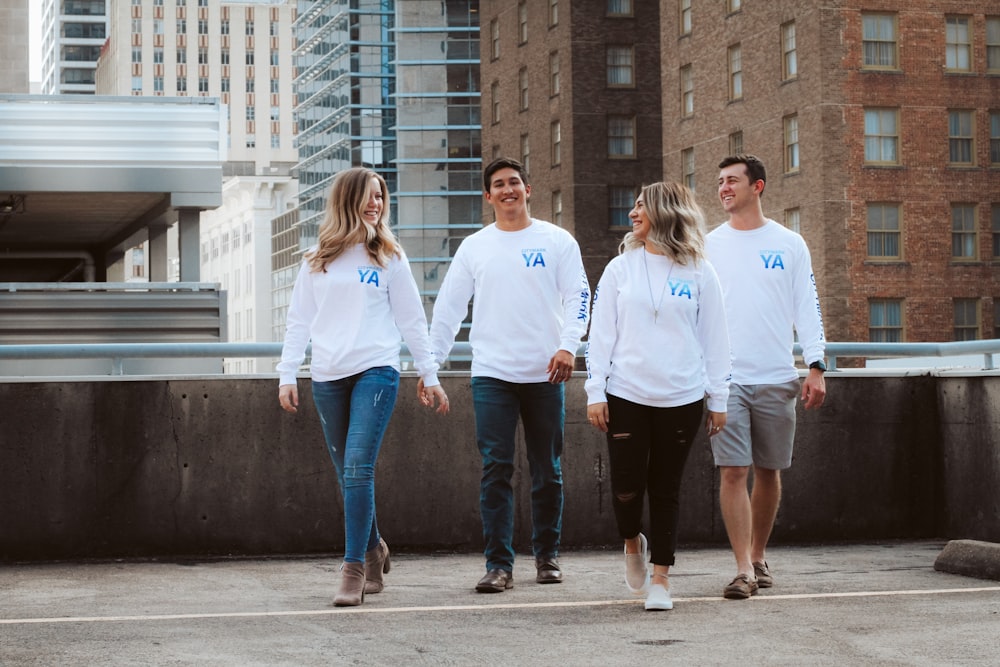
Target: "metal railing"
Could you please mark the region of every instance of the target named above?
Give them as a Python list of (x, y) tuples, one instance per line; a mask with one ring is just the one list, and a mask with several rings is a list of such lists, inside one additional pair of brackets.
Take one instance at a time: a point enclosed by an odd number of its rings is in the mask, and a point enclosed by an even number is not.
[[(237, 343), (233, 342), (216, 342), (190, 343), (92, 343), (84, 344), (0, 345), (0, 360), (83, 359), (108, 359), (111, 363), (110, 375), (123, 375), (125, 359), (154, 358), (280, 358), (282, 343), (270, 342)], [(826, 349), (829, 370), (837, 370), (839, 359), (852, 358), (875, 359), (918, 357), (955, 357), (973, 355), (983, 355), (982, 370), (995, 370), (993, 354), (1000, 354), (1000, 339), (974, 341), (925, 343), (827, 342)], [(449, 358), (454, 361), (467, 361), (471, 359), (471, 348), (469, 342), (456, 342)], [(412, 360), (404, 343), (400, 350), (405, 361)], [(582, 357), (587, 349), (585, 344), (578, 349), (578, 355)], [(801, 347), (796, 344), (794, 350), (796, 356), (801, 356)]]

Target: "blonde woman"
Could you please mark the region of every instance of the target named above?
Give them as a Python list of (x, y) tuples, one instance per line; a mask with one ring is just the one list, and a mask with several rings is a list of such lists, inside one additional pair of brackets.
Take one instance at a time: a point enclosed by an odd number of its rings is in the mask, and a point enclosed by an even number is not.
[[(672, 609), (668, 569), (675, 563), (680, 485), (688, 453), (702, 419), (706, 394), (708, 411), (705, 423), (711, 437), (725, 426), (730, 366), (730, 352), (722, 292), (714, 269), (704, 257), (704, 217), (690, 190), (681, 184), (659, 182), (643, 188), (630, 214), (633, 229), (623, 239), (619, 255), (609, 262), (595, 291), (587, 355), (588, 377), (586, 384), (588, 421), (607, 435), (612, 488), (612, 501), (620, 535), (625, 541), (626, 584), (633, 593), (646, 593), (646, 610)], [(649, 539), (641, 531), (645, 495), (649, 495)], [(646, 564), (653, 561), (652, 578)]]
[(438, 365), (430, 349), (425, 313), (406, 256), (388, 226), (390, 214), (387, 186), (381, 176), (366, 168), (353, 168), (340, 172), (333, 181), (317, 245), (307, 252), (297, 278), (288, 311), (286, 332), (279, 369), (279, 405), (288, 412), (296, 413), (299, 403), (296, 373), (305, 356), (307, 344), (312, 341), (311, 365), (312, 393), (344, 502), (345, 552), (341, 581), (333, 602), (338, 606), (362, 605), (365, 593), (381, 593), (384, 573), (390, 569), (389, 548), (379, 534), (375, 512), (374, 473), (376, 459), (395, 402), (399, 383), (400, 332), (408, 345), (423, 384), (420, 401), (446, 415), (449, 402), (437, 378)]

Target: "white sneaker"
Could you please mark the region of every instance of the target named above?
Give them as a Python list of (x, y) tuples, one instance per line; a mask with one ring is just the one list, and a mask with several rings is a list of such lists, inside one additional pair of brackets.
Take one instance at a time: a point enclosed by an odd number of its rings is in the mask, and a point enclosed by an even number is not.
[(672, 610), (673, 604), (670, 591), (660, 584), (652, 584), (649, 588), (645, 604), (645, 610)]
[(640, 552), (637, 554), (631, 554), (625, 553), (625, 582), (628, 588), (632, 593), (636, 594), (644, 592), (649, 585), (650, 577), (648, 566), (649, 557), (648, 546), (648, 541), (644, 535), (640, 532), (639, 536), (640, 542)]

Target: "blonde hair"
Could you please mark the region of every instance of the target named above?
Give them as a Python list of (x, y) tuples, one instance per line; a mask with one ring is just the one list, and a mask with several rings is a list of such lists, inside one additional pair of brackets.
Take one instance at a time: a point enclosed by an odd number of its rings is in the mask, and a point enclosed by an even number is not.
[[(393, 257), (400, 254), (399, 244), (388, 225), (390, 214), (389, 194), (385, 180), (371, 169), (356, 167), (339, 172), (334, 179), (327, 202), (324, 219), (319, 229), (317, 248), (304, 254), (312, 272), (325, 271), (326, 265), (337, 258), (348, 248), (359, 243), (364, 244), (372, 261), (384, 268)], [(372, 178), (378, 181), (384, 204), (379, 218), (373, 226), (364, 220), (363, 213), (369, 202)]]
[(690, 189), (682, 184), (670, 182), (658, 182), (643, 187), (641, 193), (645, 212), (649, 220), (651, 228), (644, 242), (634, 236), (633, 232), (627, 233), (619, 247), (619, 253), (649, 245), (679, 264), (685, 265), (690, 261), (696, 263), (704, 258), (705, 221), (703, 212)]

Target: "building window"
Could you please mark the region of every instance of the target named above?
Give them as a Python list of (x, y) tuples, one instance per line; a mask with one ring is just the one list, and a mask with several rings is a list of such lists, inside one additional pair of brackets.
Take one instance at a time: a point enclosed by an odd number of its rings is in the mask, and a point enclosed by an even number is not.
[[(181, 35), (186, 34), (186, 19), (176, 19), (176, 34)], [(162, 34), (163, 29), (162, 26), (162, 21), (154, 20), (154, 34), (156, 31), (156, 23), (159, 22), (160, 24), (160, 32), (155, 34)]]
[(270, 55), (270, 65), (277, 68), (280, 64), (280, 57), (278, 51), (272, 51)]
[(271, 144), (271, 148), (276, 149), (280, 149), (280, 135), (276, 134), (272, 134), (270, 140)]
[(553, 166), (561, 163), (561, 125), (560, 121), (554, 121), (550, 127), (551, 151), (551, 163)]
[(695, 161), (693, 148), (689, 148), (681, 151), (681, 164), (682, 178), (681, 182), (691, 190), (695, 190)]
[(198, 24), (198, 34), (204, 35), (208, 34), (208, 19), (199, 19)]
[(608, 158), (635, 158), (635, 119), (631, 116), (621, 116), (613, 115), (608, 117), (607, 123), (608, 143)]
[(142, 76), (132, 76), (131, 89), (133, 93), (140, 92), (142, 91)]
[(494, 124), (500, 122), (500, 100), (499, 83), (494, 81), (491, 85), (491, 119)]
[(728, 52), (729, 78), (729, 100), (739, 100), (743, 98), (742, 81), (742, 64), (741, 45), (737, 44), (729, 47)]
[(520, 137), (520, 160), (526, 173), (530, 175), (531, 174), (530, 165), (530, 143), (528, 134), (522, 134)]
[(896, 69), (898, 60), (897, 56), (898, 50), (896, 32), (896, 16), (892, 14), (862, 14), (862, 27), (863, 67), (869, 69)]
[(743, 131), (737, 131), (729, 134), (729, 155), (733, 156), (738, 155), (743, 153)]
[(220, 64), (225, 65), (230, 65), (230, 49), (225, 47), (220, 50)]
[(607, 4), (606, 15), (609, 17), (630, 17), (633, 13), (633, 5), (632, 0), (607, 0)]
[(797, 115), (793, 115), (784, 118), (784, 142), (785, 172), (790, 173), (799, 171), (800, 166), (799, 143), (799, 132)]
[(230, 235), (228, 231), (222, 233), (221, 238), (221, 246), (220, 251), (223, 256), (229, 253), (230, 243)]
[(499, 59), (500, 55), (500, 37), (499, 24), (497, 19), (493, 19), (490, 23), (491, 47), (491, 59), (494, 60)]
[(961, 72), (971, 71), (971, 41), (970, 37), (969, 18), (965, 16), (948, 16), (946, 20), (946, 70)]
[(164, 51), (162, 47), (154, 47), (153, 52), (153, 60), (154, 64), (162, 64), (164, 61)]
[(693, 115), (693, 76), (692, 65), (686, 65), (680, 68), (680, 85), (681, 107), (681, 117), (689, 117)]
[(557, 26), (559, 22), (559, 11), (558, 0), (549, 0), (548, 11), (548, 26), (551, 28)]
[(691, 15), (692, 9), (692, 0), (680, 0), (680, 35), (689, 35), (692, 30), (692, 19)]
[(1000, 164), (1000, 112), (996, 111), (991, 111), (990, 116), (990, 163), (995, 166)]
[(253, 134), (248, 134), (246, 137), (245, 148), (255, 148), (256, 144), (255, 135)]
[(271, 94), (278, 94), (280, 91), (280, 79), (270, 79), (270, 90)]
[(741, 0), (727, 0), (727, 13), (734, 13), (741, 10), (742, 4)]
[(562, 218), (562, 202), (561, 191), (553, 191), (552, 198), (552, 223), (558, 226), (561, 226)]
[(141, 47), (132, 47), (132, 58), (131, 63), (142, 63), (142, 51)]
[(518, 24), (518, 43), (523, 44), (527, 42), (528, 38), (528, 13), (526, 0), (521, 0), (518, 4), (517, 8)]
[(255, 63), (255, 53), (252, 51), (247, 51), (245, 54), (245, 65), (249, 66), (253, 66)]
[(273, 122), (278, 122), (280, 119), (280, 107), (272, 105), (270, 111), (270, 120)]
[[(991, 208), (992, 253), (994, 261), (1000, 259), (1000, 204), (994, 204)], [(998, 312), (1000, 312), (1000, 302), (997, 302)], [(1000, 337), (1000, 331), (997, 331), (997, 336)]]
[(899, 138), (897, 109), (866, 109), (864, 113), (864, 159), (867, 164), (898, 164), (898, 146)]
[(959, 261), (975, 261), (977, 257), (977, 239), (975, 215), (975, 206), (970, 204), (954, 204), (951, 209), (952, 213), (952, 259)]
[(249, 93), (253, 93), (255, 90), (255, 80), (252, 78), (248, 78), (245, 83), (245, 92)]
[(970, 166), (974, 164), (974, 131), (973, 112), (966, 110), (951, 110), (949, 114), (949, 163), (955, 165)]
[(255, 31), (254, 21), (250, 20), (247, 20), (245, 26), (245, 36), (253, 36)]
[(903, 338), (902, 313), (902, 299), (871, 299), (869, 303), (869, 342), (902, 342)]
[(206, 47), (199, 47), (197, 54), (198, 64), (208, 64), (209, 59), (208, 48)]
[(220, 22), (220, 35), (230, 35), (230, 22), (228, 18), (223, 18)]
[(177, 92), (187, 92), (187, 81), (186, 77), (177, 77), (176, 88)]
[(784, 226), (790, 230), (800, 234), (801, 230), (800, 209), (798, 208), (793, 208), (784, 210)]
[(521, 68), (518, 73), (519, 103), (519, 108), (522, 112), (528, 109), (528, 73), (527, 68)]
[(211, 239), (211, 259), (217, 259), (219, 256), (219, 240), (216, 236)]
[(636, 193), (634, 188), (629, 186), (615, 186), (613, 185), (609, 187), (609, 214), (608, 218), (611, 227), (630, 227), (631, 225), (629, 214), (634, 205), (636, 197)]
[(177, 64), (187, 64), (187, 51), (185, 47), (178, 47), (176, 54), (176, 60)]
[(986, 43), (987, 71), (995, 73), (1000, 71), (1000, 17), (987, 17), (986, 22)]
[(872, 259), (892, 259), (897, 260), (901, 258), (900, 210), (898, 204), (877, 203), (867, 205), (867, 256)]
[(227, 77), (220, 79), (220, 92), (226, 93), (230, 92), (230, 79)]
[(153, 79), (153, 88), (154, 92), (162, 94), (164, 90), (164, 80), (162, 76), (155, 76)]
[(209, 90), (209, 83), (207, 77), (199, 77), (198, 82), (198, 89), (199, 93), (207, 93)]
[(633, 68), (634, 52), (632, 46), (608, 46), (606, 50), (607, 85), (611, 87), (634, 87)]
[(954, 310), (954, 340), (959, 341), (980, 340), (980, 303), (978, 298), (957, 298), (953, 300)]
[(797, 55), (795, 25), (794, 21), (783, 25), (781, 29), (782, 39), (782, 45), (783, 80), (787, 80), (796, 78), (798, 73), (797, 68)]
[(558, 51), (550, 53), (549, 59), (549, 69), (550, 91), (550, 95), (553, 96), (560, 94), (560, 64)]
[(245, 110), (245, 119), (250, 121), (255, 120), (255, 106), (247, 106)]

